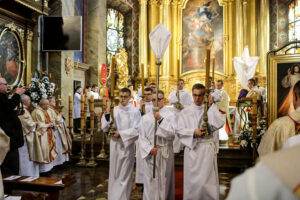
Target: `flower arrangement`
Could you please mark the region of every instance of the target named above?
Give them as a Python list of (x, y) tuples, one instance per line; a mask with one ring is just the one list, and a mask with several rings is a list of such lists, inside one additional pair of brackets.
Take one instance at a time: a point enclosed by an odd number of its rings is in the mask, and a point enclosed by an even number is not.
[(55, 91), (55, 83), (51, 83), (49, 80), (51, 77), (51, 73), (49, 74), (45, 72), (40, 71), (36, 71), (35, 74), (35, 76), (31, 78), (30, 91), (31, 89), (31, 100), (33, 105), (36, 106), (37, 106), (41, 98), (48, 98), (49, 96), (53, 96), (53, 95)]
[[(239, 141), (241, 148), (251, 150), (253, 147), (253, 142), (252, 144), (253, 136), (253, 132), (252, 123), (251, 119), (248, 123), (248, 125), (247, 129), (242, 131), (238, 139), (239, 139)], [(264, 118), (262, 121), (261, 119), (257, 127), (256, 148), (257, 148), (260, 142), (262, 135), (265, 133), (266, 129), (266, 121)]]

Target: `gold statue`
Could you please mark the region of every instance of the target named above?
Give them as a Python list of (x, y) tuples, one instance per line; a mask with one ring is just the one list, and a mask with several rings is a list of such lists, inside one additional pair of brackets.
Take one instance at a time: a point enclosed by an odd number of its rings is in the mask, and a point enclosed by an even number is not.
[(128, 68), (127, 64), (128, 56), (127, 51), (126, 53), (125, 48), (120, 48), (120, 52), (116, 54), (117, 70), (116, 68), (118, 76), (117, 81), (117, 89), (119, 90), (125, 87), (128, 87), (128, 83), (129, 77), (128, 72)]

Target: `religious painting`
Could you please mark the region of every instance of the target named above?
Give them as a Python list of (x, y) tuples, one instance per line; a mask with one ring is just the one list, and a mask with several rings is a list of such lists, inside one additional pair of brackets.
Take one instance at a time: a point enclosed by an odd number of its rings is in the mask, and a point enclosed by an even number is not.
[(23, 69), (23, 58), (22, 53), (21, 42), (17, 33), (17, 32), (11, 30), (7, 28), (2, 28), (0, 31), (1, 31), (0, 38), (0, 71), (1, 77), (5, 78), (9, 86), (9, 88), (13, 87), (15, 85), (19, 84), (22, 77)]
[(293, 104), (293, 88), (297, 81), (300, 80), (300, 55), (294, 54), (289, 55), (273, 55), (269, 56), (268, 61), (268, 83), (267, 88), (268, 94), (267, 99), (268, 97), (268, 127), (276, 119), (283, 116), (286, 116), (295, 110)]
[(224, 72), (223, 63), (223, 9), (219, 4), (217, 0), (189, 0), (186, 6), (183, 10), (183, 15), (182, 24), (183, 28), (182, 63), (182, 73), (188, 72), (194, 70), (205, 69), (206, 48), (211, 48), (211, 57), (215, 57), (216, 61), (215, 66), (215, 70), (220, 72)]

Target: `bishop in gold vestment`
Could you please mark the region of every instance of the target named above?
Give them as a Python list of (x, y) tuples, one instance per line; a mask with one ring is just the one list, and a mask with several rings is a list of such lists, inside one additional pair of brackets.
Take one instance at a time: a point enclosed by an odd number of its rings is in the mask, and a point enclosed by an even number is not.
[(54, 125), (51, 121), (51, 119), (48, 110), (49, 105), (49, 101), (46, 99), (41, 99), (39, 106), (32, 112), (32, 116), (34, 120), (38, 122), (37, 134), (39, 138), (38, 140), (40, 148), (42, 153), (41, 160), (33, 160), (40, 163), (41, 163), (40, 168), (40, 172), (46, 172), (50, 171), (53, 167), (53, 162), (57, 155), (56, 145), (56, 141), (54, 135), (53, 129)]

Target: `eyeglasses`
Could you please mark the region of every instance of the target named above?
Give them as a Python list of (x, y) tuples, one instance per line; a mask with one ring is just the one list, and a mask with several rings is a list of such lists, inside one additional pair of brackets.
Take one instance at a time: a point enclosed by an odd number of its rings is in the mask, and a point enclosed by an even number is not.
[(119, 96), (120, 99), (125, 99), (129, 98), (129, 96)]
[(149, 93), (145, 93), (144, 95), (148, 96), (153, 94)]
[[(158, 101), (160, 101), (164, 99), (165, 98), (158, 98)], [(156, 100), (157, 99), (152, 99), (152, 102), (155, 102)]]
[(6, 85), (7, 86), (9, 84), (5, 83), (0, 83), (0, 85)]
[(194, 94), (193, 93), (193, 97), (203, 97), (205, 95), (203, 94), (198, 94), (200, 95)]

